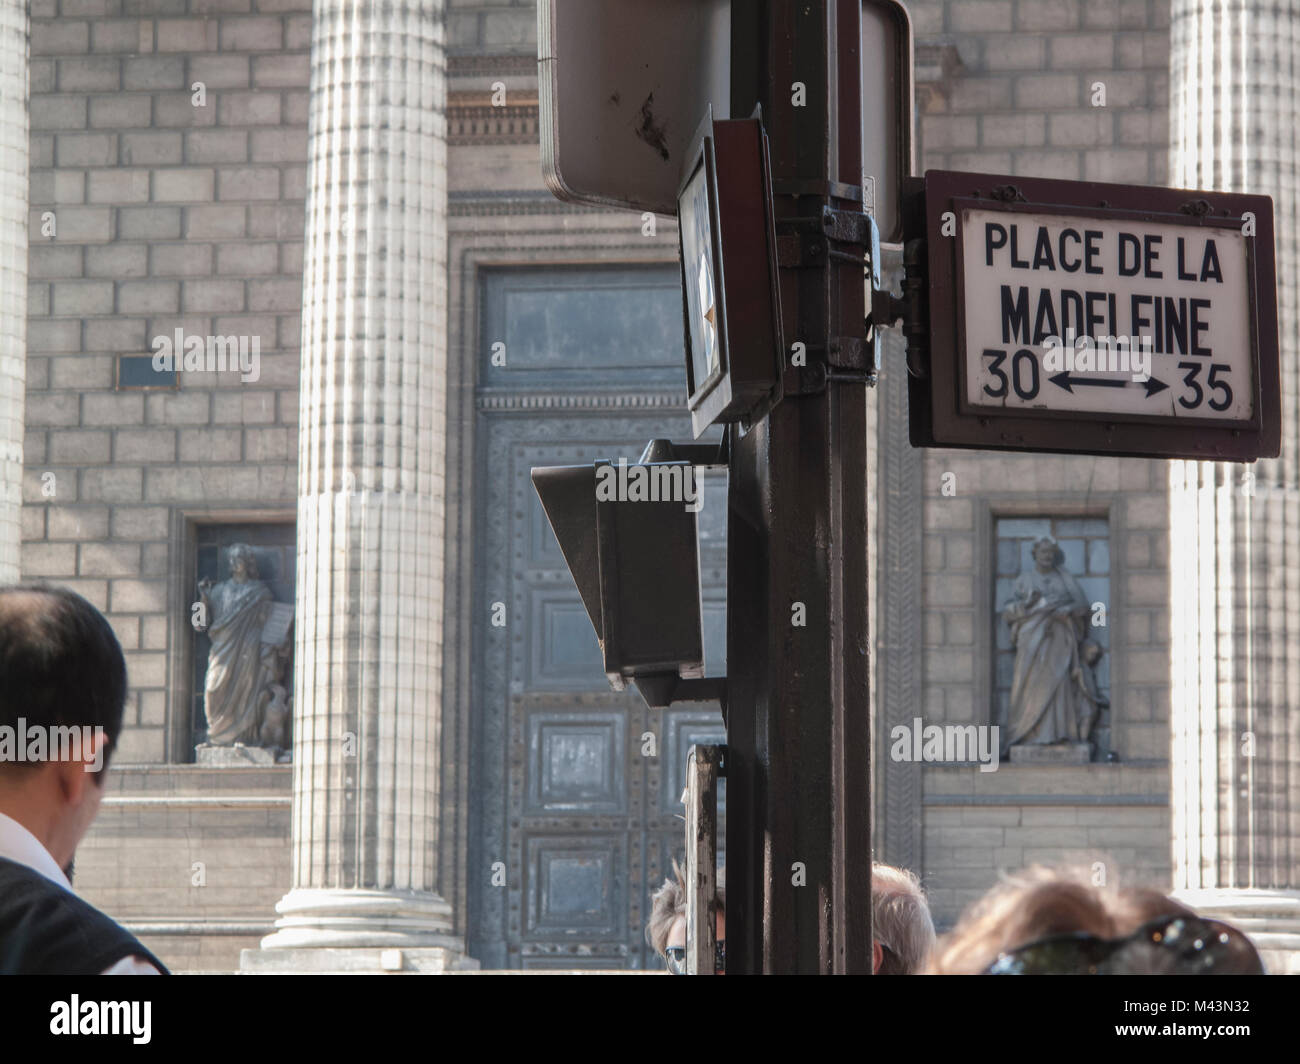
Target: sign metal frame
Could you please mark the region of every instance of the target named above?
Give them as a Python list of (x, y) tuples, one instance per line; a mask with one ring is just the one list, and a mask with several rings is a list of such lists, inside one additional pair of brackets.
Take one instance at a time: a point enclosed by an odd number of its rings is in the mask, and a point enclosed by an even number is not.
[(682, 157), (706, 108), (724, 118), (730, 114), (732, 11), (728, 0), (537, 0), (540, 147), (543, 177), (550, 192), (563, 202), (674, 215)]
[[(930, 170), (909, 185), (909, 239), (924, 235), (926, 251), (930, 331), (928, 377), (909, 379), (909, 404), (912, 446), (925, 446), (1203, 460), (1251, 461), (1280, 453), (1280, 381), (1272, 199), (1266, 196)], [(1252, 347), (1252, 412), (1249, 419), (1217, 419), (970, 405), (967, 396), (967, 363), (962, 234), (960, 224), (952, 237), (942, 233), (946, 211), (957, 217), (965, 209), (1176, 225), (1241, 229), (1246, 211), (1255, 217), (1255, 234), (1246, 236), (1246, 279), (1250, 336), (1242, 339)]]
[(697, 339), (690, 292), (697, 284), (695, 258), (685, 246), (695, 221), (679, 212), (678, 243), (683, 303), (684, 339), (688, 404), (694, 436), (698, 438), (713, 424), (739, 422), (749, 425), (779, 399), (783, 333), (777, 274), (777, 252), (767, 137), (759, 118), (715, 120), (709, 112), (702, 121), (687, 152), (678, 192), (679, 206), (696, 180), (703, 180), (707, 194), (709, 232), (702, 235), (709, 243), (718, 363), (701, 380), (696, 379)]
[[(900, 244), (903, 238), (901, 191), (906, 180), (914, 175), (916, 164), (915, 138), (913, 133), (915, 104), (915, 53), (913, 27), (908, 9), (898, 0), (861, 0), (860, 69), (863, 98), (881, 104), (879, 112), (867, 106), (861, 107), (864, 209), (877, 220), (881, 243)], [(879, 157), (874, 157), (874, 149), (883, 148)], [(887, 143), (881, 145), (877, 138), (882, 135)], [(874, 62), (884, 56), (885, 63)]]

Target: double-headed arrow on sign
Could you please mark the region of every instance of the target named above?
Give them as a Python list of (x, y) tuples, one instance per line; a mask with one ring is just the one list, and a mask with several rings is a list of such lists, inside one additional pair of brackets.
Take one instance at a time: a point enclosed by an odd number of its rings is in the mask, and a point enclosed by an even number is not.
[(1167, 388), (1167, 384), (1154, 377), (1148, 377), (1146, 381), (1142, 382), (1119, 379), (1093, 378), (1077, 375), (1072, 375), (1066, 370), (1047, 379), (1073, 395), (1073, 386), (1125, 387), (1131, 383), (1136, 383), (1144, 386), (1148, 397)]

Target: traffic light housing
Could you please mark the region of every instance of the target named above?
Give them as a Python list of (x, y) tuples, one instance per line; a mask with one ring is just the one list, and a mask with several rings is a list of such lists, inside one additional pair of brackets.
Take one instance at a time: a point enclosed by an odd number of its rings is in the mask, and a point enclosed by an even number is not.
[(602, 459), (589, 466), (539, 467), (531, 471), (532, 482), (575, 582), (601, 648), (606, 676), (617, 691), (633, 680), (650, 705), (667, 705), (679, 681), (703, 678), (703, 650), (696, 512), (699, 496), (690, 462), (613, 463)]

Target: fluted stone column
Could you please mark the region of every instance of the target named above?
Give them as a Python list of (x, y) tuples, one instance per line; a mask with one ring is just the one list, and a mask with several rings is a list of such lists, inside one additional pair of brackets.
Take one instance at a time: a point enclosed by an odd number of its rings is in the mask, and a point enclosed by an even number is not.
[(461, 962), (464, 945), (451, 935), (451, 909), (436, 891), (442, 591), (446, 351), (446, 250), (444, 0), (316, 0), (314, 12), (300, 407), (292, 888), (277, 906), (277, 930), (242, 961), (251, 970), (436, 970)]
[(21, 526), (27, 313), (29, 161), (28, 128), (28, 6), (25, 0), (1, 0), (0, 5), (0, 583), (15, 583), (20, 577)]
[(1300, 280), (1296, 275), (1300, 253), (1300, 86), (1293, 74), (1300, 60), (1300, 0), (1172, 0), (1171, 175), (1176, 186), (1266, 193), (1274, 197), (1282, 387), (1282, 455), (1251, 467), (1219, 463), (1174, 462), (1171, 469), (1172, 676), (1172, 796), (1175, 884), (1181, 896), (1204, 911), (1223, 915), (1254, 935), (1272, 971), (1300, 971), (1300, 654)]

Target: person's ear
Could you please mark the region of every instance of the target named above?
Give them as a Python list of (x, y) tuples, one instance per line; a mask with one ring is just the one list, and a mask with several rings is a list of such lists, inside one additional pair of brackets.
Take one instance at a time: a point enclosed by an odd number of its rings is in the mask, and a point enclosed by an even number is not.
[(878, 974), (883, 958), (883, 950), (880, 942), (873, 940), (872, 949), (872, 974)]
[(60, 795), (67, 806), (75, 808), (81, 805), (85, 797), (85, 788), (90, 785), (90, 773), (85, 772), (85, 764), (82, 760), (69, 758), (53, 762)]
[(87, 786), (102, 787), (104, 780), (103, 764), (107, 751), (107, 738), (102, 728), (96, 728), (85, 737), (78, 756), (57, 761), (60, 791), (71, 806), (80, 805), (85, 796)]

